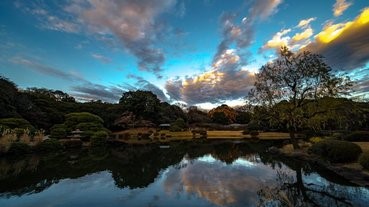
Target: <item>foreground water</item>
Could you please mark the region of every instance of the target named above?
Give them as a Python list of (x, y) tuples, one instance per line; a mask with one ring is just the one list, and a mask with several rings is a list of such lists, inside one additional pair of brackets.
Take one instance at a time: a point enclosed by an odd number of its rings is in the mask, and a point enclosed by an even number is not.
[(23, 206), (156, 206), (329, 206), (368, 206), (369, 198), (369, 189), (354, 186), (336, 175), (305, 163), (273, 157), (267, 151), (265, 144), (245, 143), (177, 143), (165, 148), (158, 146), (128, 147), (106, 150), (71, 152), (63, 155), (33, 156), (20, 159), (0, 159), (0, 207), (12, 206), (16, 207)]

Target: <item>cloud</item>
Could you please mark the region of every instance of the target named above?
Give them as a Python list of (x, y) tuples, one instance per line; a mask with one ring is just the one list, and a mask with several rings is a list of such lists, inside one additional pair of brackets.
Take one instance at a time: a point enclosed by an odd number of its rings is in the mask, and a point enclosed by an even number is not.
[(103, 63), (111, 63), (112, 60), (111, 59), (100, 54), (94, 53), (90, 55), (97, 60), (101, 61)]
[(313, 34), (313, 29), (309, 27), (307, 28), (303, 31), (303, 32), (295, 34), (292, 38), (292, 40), (296, 42), (310, 38)]
[(305, 19), (301, 20), (298, 24), (297, 27), (304, 29), (309, 26), (311, 22), (316, 20), (316, 17), (311, 17), (313, 18)]
[[(190, 77), (171, 79), (166, 82), (165, 88), (171, 99), (180, 100), (192, 105), (202, 103), (217, 103), (232, 99), (238, 99), (244, 97), (253, 85), (254, 74), (248, 70), (244, 69), (247, 62), (244, 54), (246, 54), (245, 49), (252, 43), (254, 32), (254, 24), (259, 20), (264, 20), (268, 17), (276, 12), (278, 5), (283, 1), (279, 0), (259, 0), (253, 2), (249, 10), (248, 16), (243, 18), (239, 24), (234, 23), (237, 15), (233, 13), (226, 12), (221, 15), (220, 20), (222, 34), (222, 38), (218, 46), (209, 68), (206, 72)], [(230, 48), (235, 45), (235, 49)]]
[(335, 17), (342, 15), (345, 10), (349, 8), (352, 4), (351, 2), (347, 2), (346, 0), (336, 0), (336, 2), (333, 7), (333, 12)]
[(139, 76), (133, 75), (129, 75), (128, 78), (132, 78), (137, 80), (137, 81), (134, 87), (133, 85), (130, 90), (136, 90), (140, 89), (141, 90), (145, 90), (150, 91), (156, 95), (161, 101), (165, 102), (169, 101), (164, 92), (160, 88), (148, 81)]
[(209, 102), (212, 103), (217, 103), (232, 99), (238, 99), (244, 97), (252, 87), (254, 82), (254, 74), (246, 70), (242, 69), (240, 62), (240, 58), (234, 50), (227, 50), (215, 60), (210, 70), (199, 75), (182, 79), (167, 80), (165, 87), (169, 95), (172, 99), (181, 100), (190, 105)]
[(76, 74), (71, 72), (65, 72), (61, 70), (45, 64), (38, 61), (39, 60), (15, 56), (17, 57), (13, 57), (10, 61), (15, 64), (22, 65), (27, 69), (35, 71), (44, 75), (47, 75), (59, 78), (70, 81), (85, 81), (83, 78)]
[(250, 12), (250, 18), (254, 20), (254, 19), (259, 18), (262, 20), (264, 20), (271, 15), (277, 12), (278, 5), (279, 6), (282, 2), (282, 0), (257, 0), (251, 8), (249, 12)]
[(139, 1), (131, 0), (122, 1), (118, 0), (101, 1), (97, 0), (91, 0), (87, 1), (76, 1), (67, 7), (66, 11), (73, 13), (79, 17), (80, 21), (88, 27), (90, 31), (94, 32), (101, 35), (108, 34), (112, 34), (120, 39), (126, 50), (137, 58), (139, 69), (156, 73), (159, 73), (162, 69), (162, 65), (165, 61), (165, 57), (163, 51), (155, 46), (156, 41), (160, 38), (161, 32), (164, 31), (161, 24), (155, 21), (160, 15), (175, 5), (175, 1), (171, 0), (143, 0)]
[(72, 86), (71, 89), (72, 90), (71, 95), (72, 95), (77, 98), (77, 100), (83, 101), (100, 100), (104, 101), (105, 102), (116, 103), (121, 97), (123, 92), (128, 91), (122, 87), (118, 86), (106, 86), (89, 82), (85, 82), (84, 84), (76, 86)]
[(292, 31), (290, 30), (292, 29), (286, 29), (276, 33), (272, 38), (272, 39), (267, 42), (262, 48), (262, 49), (266, 49), (279, 48), (282, 46), (288, 46), (291, 38), (288, 36), (284, 36), (287, 34)]
[[(213, 162), (196, 160), (192, 162), (180, 169), (172, 168), (169, 169), (163, 182), (165, 192), (170, 195), (175, 195), (179, 192), (185, 192), (190, 195), (194, 195), (203, 199), (207, 200), (216, 206), (257, 206), (258, 198), (257, 192), (264, 187), (266, 183), (273, 186), (275, 183), (276, 171), (269, 167), (252, 163), (251, 158), (246, 158), (243, 158), (237, 159), (231, 167), (229, 166), (226, 167), (212, 156), (208, 159), (213, 159)], [(294, 173), (284, 168), (281, 169), (289, 175)]]
[(358, 17), (352, 21), (335, 24), (329, 24), (324, 27), (322, 31), (315, 36), (315, 41), (310, 44), (306, 47), (306, 50), (321, 54), (326, 57), (327, 62), (335, 69), (346, 70), (351, 70), (357, 68), (363, 67), (369, 62), (369, 7), (364, 9)]
[(45, 29), (63, 32), (70, 33), (77, 33), (81, 30), (79, 23), (73, 18), (69, 16), (64, 14), (60, 16), (50, 14), (49, 10), (52, 10), (48, 7), (49, 6), (41, 1), (37, 2), (31, 2), (27, 4), (24, 3), (20, 1), (15, 1), (14, 4), (17, 8), (22, 10), (23, 11), (36, 17), (39, 22), (39, 27)]

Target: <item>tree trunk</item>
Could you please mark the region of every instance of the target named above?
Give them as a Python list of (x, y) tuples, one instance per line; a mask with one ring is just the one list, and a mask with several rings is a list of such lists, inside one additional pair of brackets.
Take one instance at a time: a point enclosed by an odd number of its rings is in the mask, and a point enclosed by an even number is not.
[(290, 132), (290, 139), (292, 143), (294, 149), (300, 149), (299, 144), (298, 146), (298, 141), (295, 136), (295, 132), (296, 131), (292, 130)]

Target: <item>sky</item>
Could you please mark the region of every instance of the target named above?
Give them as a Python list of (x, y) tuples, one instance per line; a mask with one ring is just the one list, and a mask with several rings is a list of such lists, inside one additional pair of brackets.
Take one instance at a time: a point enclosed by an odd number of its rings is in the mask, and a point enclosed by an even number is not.
[(38, 87), (64, 91), (82, 101), (99, 100), (116, 103), (124, 92), (130, 90), (150, 90), (162, 100), (172, 103), (178, 102), (208, 109), (220, 104), (241, 105), (249, 90), (253, 87), (255, 74), (261, 66), (277, 57), (279, 48), (284, 44), (294, 51), (306, 50), (323, 55), (326, 61), (338, 75), (347, 74), (356, 82), (353, 97), (368, 98), (369, 92), (369, 0), (363, 0), (180, 0), (1, 0), (0, 5), (0, 75), (9, 78), (21, 88)]

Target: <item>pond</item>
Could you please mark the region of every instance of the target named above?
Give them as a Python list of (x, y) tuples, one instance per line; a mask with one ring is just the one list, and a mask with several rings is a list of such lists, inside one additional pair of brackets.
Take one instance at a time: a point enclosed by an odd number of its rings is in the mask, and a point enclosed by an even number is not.
[(59, 155), (30, 156), (22, 158), (0, 159), (0, 207), (38, 206), (155, 206), (268, 206), (366, 206), (369, 201), (369, 189), (355, 186), (331, 172), (320, 169), (311, 164), (273, 156), (266, 151), (271, 144), (259, 143), (234, 143), (213, 142), (209, 143), (173, 143), (169, 146), (161, 147), (159, 145), (118, 147), (111, 149), (73, 151)]

